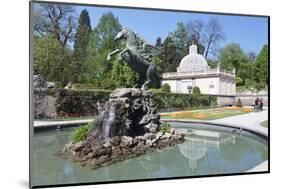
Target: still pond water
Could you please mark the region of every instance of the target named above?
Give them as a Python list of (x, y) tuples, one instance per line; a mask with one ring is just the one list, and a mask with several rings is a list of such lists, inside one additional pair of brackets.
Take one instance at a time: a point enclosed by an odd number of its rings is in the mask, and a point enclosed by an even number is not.
[(31, 166), (32, 186), (45, 185), (64, 184), (94, 182), (107, 181), (128, 180), (187, 176), (222, 174), (243, 172), (248, 170), (268, 159), (268, 145), (267, 141), (261, 138), (247, 132), (240, 133), (217, 129), (218, 127), (210, 129), (206, 129), (206, 125), (183, 123), (170, 123), (174, 128), (184, 128), (187, 132), (186, 141), (173, 147), (155, 151), (139, 157), (114, 164), (107, 167), (91, 170), (86, 167), (82, 167), (75, 163), (57, 156), (53, 154), (62, 149), (64, 144), (68, 142), (70, 133), (74, 130), (71, 128), (58, 130), (54, 130), (35, 132), (32, 144), (33, 146), (33, 151), (31, 159)]

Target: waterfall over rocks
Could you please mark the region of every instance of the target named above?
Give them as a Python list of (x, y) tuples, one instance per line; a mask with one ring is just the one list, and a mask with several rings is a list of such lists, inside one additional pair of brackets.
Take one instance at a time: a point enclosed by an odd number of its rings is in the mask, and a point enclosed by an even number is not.
[[(155, 133), (159, 131), (160, 123), (160, 116), (157, 111), (156, 103), (153, 102), (152, 94), (145, 90), (137, 88), (122, 88), (114, 90), (111, 94), (109, 101), (105, 105), (105, 109), (97, 118), (94, 122), (95, 128), (93, 128), (99, 131), (94, 133), (97, 135), (101, 134), (104, 136), (104, 140), (108, 142), (108, 137), (121, 136), (125, 135), (133, 137), (143, 135), (148, 132)], [(94, 136), (92, 130), (89, 134), (89, 139)]]
[(82, 165), (87, 165), (93, 168), (97, 168), (101, 166), (105, 166), (113, 163), (144, 154), (155, 149), (174, 145), (184, 141), (184, 134), (175, 132), (173, 128), (165, 132), (160, 131), (161, 122), (160, 121), (160, 116), (157, 111), (157, 105), (153, 99), (153, 95), (146, 90), (135, 88), (119, 88), (110, 93), (110, 99), (105, 104), (104, 112), (103, 110), (92, 123), (93, 127), (89, 133), (86, 140), (72, 144), (73, 143), (66, 144), (63, 150), (59, 154), (66, 158), (72, 159), (76, 161), (82, 162)]

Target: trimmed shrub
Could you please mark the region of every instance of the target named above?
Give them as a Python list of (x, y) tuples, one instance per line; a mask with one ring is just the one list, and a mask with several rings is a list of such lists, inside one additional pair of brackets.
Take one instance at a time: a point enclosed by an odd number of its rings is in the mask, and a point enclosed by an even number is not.
[(192, 88), (192, 94), (195, 95), (200, 95), (201, 93), (200, 88), (197, 86), (196, 86)]
[(240, 98), (239, 97), (236, 105), (238, 107), (243, 107), (242, 103)]
[(171, 88), (169, 84), (167, 83), (166, 83), (161, 86), (161, 90), (164, 92), (171, 92)]

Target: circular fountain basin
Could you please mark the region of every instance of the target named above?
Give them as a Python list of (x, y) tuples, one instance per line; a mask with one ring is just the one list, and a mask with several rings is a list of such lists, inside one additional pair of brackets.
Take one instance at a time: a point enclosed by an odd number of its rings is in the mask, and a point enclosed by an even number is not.
[(268, 143), (266, 137), (262, 137), (249, 132), (236, 129), (204, 124), (194, 123), (170, 122), (171, 126), (175, 128), (182, 129), (186, 132), (186, 139), (184, 143), (163, 149), (155, 151), (133, 159), (129, 159), (109, 166), (91, 170), (86, 167), (82, 167), (77, 163), (71, 161), (54, 155), (54, 153), (62, 149), (64, 145), (69, 141), (69, 136), (73, 128), (35, 132), (32, 144), (33, 145), (31, 161), (32, 171), (32, 185), (49, 185), (96, 182), (147, 179), (196, 176), (201, 176), (221, 174), (232, 174), (245, 172), (260, 164), (268, 159)]

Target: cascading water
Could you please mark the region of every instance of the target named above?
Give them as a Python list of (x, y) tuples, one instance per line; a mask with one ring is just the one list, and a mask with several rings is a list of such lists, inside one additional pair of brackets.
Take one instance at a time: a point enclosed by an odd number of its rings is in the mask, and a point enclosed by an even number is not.
[(151, 132), (155, 133), (159, 131), (160, 121), (159, 122), (160, 116), (156, 110), (157, 108), (153, 102), (152, 97), (148, 92), (141, 89), (135, 88), (124, 88), (120, 89), (117, 89), (110, 94), (110, 100), (105, 103), (105, 107), (104, 111), (99, 114), (93, 123), (98, 131), (95, 133), (93, 132), (95, 129), (89, 133), (89, 138), (95, 140), (98, 138), (108, 143), (112, 137), (118, 136), (122, 136), (126, 135), (131, 137), (144, 135), (147, 132)]
[(114, 133), (109, 133), (114, 131), (112, 130), (114, 129), (110, 129), (111, 125), (114, 123), (116, 110), (115, 103), (114, 104), (113, 102), (109, 104), (108, 117), (108, 119), (104, 122), (103, 126), (104, 136), (104, 140), (107, 142), (109, 142), (110, 138), (110, 134), (114, 136)]

